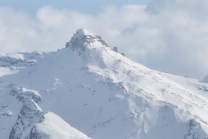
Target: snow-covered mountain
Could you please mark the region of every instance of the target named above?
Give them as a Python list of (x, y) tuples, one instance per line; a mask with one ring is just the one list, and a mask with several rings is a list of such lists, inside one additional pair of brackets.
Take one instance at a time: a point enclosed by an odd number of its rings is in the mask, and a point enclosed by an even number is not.
[(142, 65), (132, 61), (112, 48), (100, 37), (84, 29), (79, 29), (73, 36), (64, 48), (55, 52), (43, 53), (38, 52), (28, 53), (20, 53), (0, 56), (0, 138), (5, 139), (85, 139), (89, 138), (96, 139), (199, 139), (208, 139), (208, 95), (207, 91), (208, 85), (202, 82), (149, 69)]

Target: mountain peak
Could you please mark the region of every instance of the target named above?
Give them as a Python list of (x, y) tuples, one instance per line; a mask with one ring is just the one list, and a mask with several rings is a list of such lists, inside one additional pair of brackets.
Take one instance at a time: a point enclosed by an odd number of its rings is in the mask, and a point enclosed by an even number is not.
[(83, 28), (82, 29), (78, 29), (74, 35), (72, 37), (70, 41), (66, 43), (66, 48), (71, 48), (73, 50), (81, 49), (83, 51), (85, 50), (87, 46), (91, 45), (97, 42), (98, 43), (104, 46), (109, 47), (107, 43), (103, 41), (101, 37)]
[(87, 30), (88, 29), (82, 28), (80, 30), (79, 28), (76, 32), (76, 35), (82, 35), (80, 36), (85, 35), (94, 35), (94, 33)]
[(201, 82), (208, 83), (208, 75), (206, 75), (201, 81)]

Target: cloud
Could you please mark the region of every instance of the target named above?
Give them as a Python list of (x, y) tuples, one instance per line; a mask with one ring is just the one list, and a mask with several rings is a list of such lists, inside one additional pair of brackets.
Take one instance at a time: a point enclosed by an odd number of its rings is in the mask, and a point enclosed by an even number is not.
[(117, 46), (121, 52), (125, 52), (128, 57), (149, 67), (169, 72), (193, 77), (197, 78), (201, 78), (208, 73), (208, 64), (205, 63), (208, 58), (208, 38), (208, 19), (206, 15), (208, 11), (208, 2), (204, 0), (199, 1), (195, 0), (190, 1), (186, 0), (154, 0), (147, 5), (128, 5), (117, 8), (113, 6), (106, 7), (102, 12), (97, 15), (91, 15), (66, 9), (58, 10), (48, 6), (43, 7), (38, 10), (35, 17), (30, 16), (25, 12), (17, 11), (11, 8), (0, 7), (0, 49), (1, 53), (8, 53), (20, 51), (35, 51), (33, 50), (43, 51), (56, 50), (65, 47), (65, 43), (69, 41), (74, 32), (79, 28), (85, 28), (99, 35), (112, 47)]
[[(192, 0), (194, 1), (180, 0), (171, 0), (167, 1), (163, 0), (163, 3), (157, 1), (159, 0), (155, 0), (146, 7), (146, 11), (158, 18), (153, 20), (157, 26), (162, 32), (161, 38), (162, 37), (166, 47), (167, 51), (163, 54), (161, 59), (153, 56), (146, 61), (146, 64), (159, 69), (193, 77), (200, 78), (207, 74), (208, 70), (208, 66), (206, 63), (208, 48), (207, 46), (208, 42), (207, 38), (208, 36), (208, 25), (207, 27), (208, 20), (206, 16), (208, 6), (208, 2), (203, 0), (202, 1)], [(156, 13), (155, 7), (159, 7)], [(155, 63), (162, 63), (160, 65)]]

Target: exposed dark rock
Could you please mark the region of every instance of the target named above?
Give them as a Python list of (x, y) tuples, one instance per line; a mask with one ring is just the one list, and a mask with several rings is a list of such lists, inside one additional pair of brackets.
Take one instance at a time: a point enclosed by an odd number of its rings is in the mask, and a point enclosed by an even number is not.
[(43, 113), (41, 109), (36, 102), (40, 101), (41, 100), (40, 96), (36, 93), (32, 91), (25, 90), (22, 88), (17, 88), (12, 84), (8, 86), (12, 89), (11, 90), (10, 94), (16, 97), (19, 101), (23, 103), (23, 105), (20, 112), (18, 116), (18, 118), (14, 126), (13, 126), (9, 136), (9, 139), (30, 139), (29, 134), (33, 126), (37, 123), (41, 122), (44, 118)]
[(115, 48), (114, 46), (113, 51), (118, 52), (118, 48), (116, 46)]
[(86, 33), (87, 31), (84, 29), (79, 29), (79, 31), (78, 29), (72, 38), (71, 38), (70, 42), (68, 42), (66, 43), (66, 47), (70, 47), (72, 50), (79, 49), (82, 51), (85, 51), (87, 45), (88, 45), (97, 41), (98, 42), (99, 42), (103, 45), (107, 47), (109, 47), (107, 43), (104, 42), (100, 36), (95, 35)]

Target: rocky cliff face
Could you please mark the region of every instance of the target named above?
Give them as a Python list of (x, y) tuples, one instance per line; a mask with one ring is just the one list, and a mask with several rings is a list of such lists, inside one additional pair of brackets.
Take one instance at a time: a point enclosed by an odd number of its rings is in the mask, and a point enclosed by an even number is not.
[(12, 128), (11, 133), (10, 131), (9, 139), (30, 139), (30, 138), (29, 134), (32, 128), (35, 124), (40, 122), (42, 121), (44, 117), (42, 116), (44, 115), (41, 109), (37, 103), (42, 100), (41, 99), (40, 95), (36, 92), (31, 90), (28, 90), (24, 88), (17, 88), (16, 86), (12, 85), (10, 85), (11, 90), (10, 94), (18, 99), (18, 101), (22, 102), (22, 106), (23, 105), (19, 114), (18, 113), (18, 118), (16, 122)]

